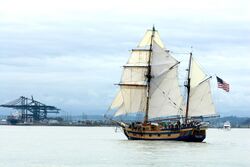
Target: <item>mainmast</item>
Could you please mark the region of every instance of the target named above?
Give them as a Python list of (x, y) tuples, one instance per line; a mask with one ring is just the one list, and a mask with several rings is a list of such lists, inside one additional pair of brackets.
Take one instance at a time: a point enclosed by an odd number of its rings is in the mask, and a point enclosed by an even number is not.
[(189, 64), (188, 71), (188, 75), (187, 84), (185, 85), (187, 88), (187, 98), (186, 109), (185, 122), (187, 123), (188, 118), (189, 104), (190, 89), (190, 83), (191, 79), (190, 76), (191, 66), (192, 52), (190, 52)]
[(151, 64), (152, 48), (153, 40), (155, 32), (155, 28), (153, 25), (152, 31), (150, 45), (149, 54), (148, 67), (148, 71), (146, 76), (147, 78), (147, 97), (146, 106), (146, 110), (144, 119), (144, 123), (147, 123), (148, 121), (148, 116), (149, 106), (150, 86), (150, 82), (152, 77), (151, 74)]

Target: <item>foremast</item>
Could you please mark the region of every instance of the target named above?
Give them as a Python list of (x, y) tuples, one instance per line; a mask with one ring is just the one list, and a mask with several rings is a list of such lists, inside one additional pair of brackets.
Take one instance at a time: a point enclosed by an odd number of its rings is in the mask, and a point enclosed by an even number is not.
[(152, 32), (152, 33), (150, 41), (149, 57), (148, 62), (148, 68), (147, 66), (148, 70), (146, 75), (147, 79), (147, 92), (146, 105), (146, 109), (144, 119), (144, 123), (147, 123), (148, 121), (149, 104), (150, 96), (150, 84), (152, 76), (151, 75), (151, 62), (152, 52), (152, 48), (153, 40), (155, 32), (155, 28), (153, 25)]
[(190, 52), (189, 63), (188, 71), (187, 84), (185, 85), (187, 89), (187, 95), (186, 110), (185, 119), (185, 123), (187, 123), (188, 117), (189, 106), (189, 102), (190, 98), (189, 99), (190, 95), (190, 89), (191, 77), (190, 76), (191, 66), (192, 52)]

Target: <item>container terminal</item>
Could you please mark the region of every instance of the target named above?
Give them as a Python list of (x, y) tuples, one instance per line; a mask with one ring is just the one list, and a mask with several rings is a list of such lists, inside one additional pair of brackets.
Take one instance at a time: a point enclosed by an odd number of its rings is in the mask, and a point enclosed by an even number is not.
[(31, 98), (29, 98), (23, 96), (19, 97), (19, 98), (4, 104), (0, 105), (0, 107), (13, 109), (13, 113), (7, 116), (1, 116), (0, 123), (0, 125), (10, 125), (27, 126), (31, 125), (32, 126), (111, 126), (115, 125), (113, 123), (109, 121), (104, 119), (103, 116), (92, 116), (88, 117), (85, 113), (80, 117), (72, 116), (68, 114), (64, 116), (59, 114), (59, 113), (61, 109), (58, 108), (54, 106), (47, 105), (34, 99), (32, 95)]

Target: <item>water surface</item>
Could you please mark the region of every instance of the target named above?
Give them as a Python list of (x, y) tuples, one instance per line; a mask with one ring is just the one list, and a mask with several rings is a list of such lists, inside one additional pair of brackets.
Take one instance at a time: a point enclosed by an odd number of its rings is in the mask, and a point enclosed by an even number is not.
[(233, 129), (230, 131), (226, 131), (219, 129), (209, 129), (207, 132), (207, 137), (203, 143), (193, 143), (170, 141), (128, 141), (124, 135), (119, 130), (116, 134), (114, 127), (50, 127), (28, 126), (0, 126), (0, 167), (84, 167), (88, 166), (93, 167), (108, 167), (112, 166), (123, 167), (195, 167), (233, 167), (237, 166), (250, 167), (250, 129)]

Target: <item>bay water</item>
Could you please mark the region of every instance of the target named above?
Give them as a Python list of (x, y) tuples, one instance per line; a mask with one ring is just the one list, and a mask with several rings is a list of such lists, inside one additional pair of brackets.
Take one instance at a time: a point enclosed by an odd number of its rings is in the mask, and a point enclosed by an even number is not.
[(46, 126), (0, 126), (0, 167), (91, 167), (109, 167), (113, 166), (120, 167), (237, 167), (250, 167), (250, 129), (231, 129), (229, 132), (221, 129), (208, 129), (205, 141), (201, 143), (193, 143), (174, 141), (129, 141), (120, 130), (113, 127), (68, 127)]

